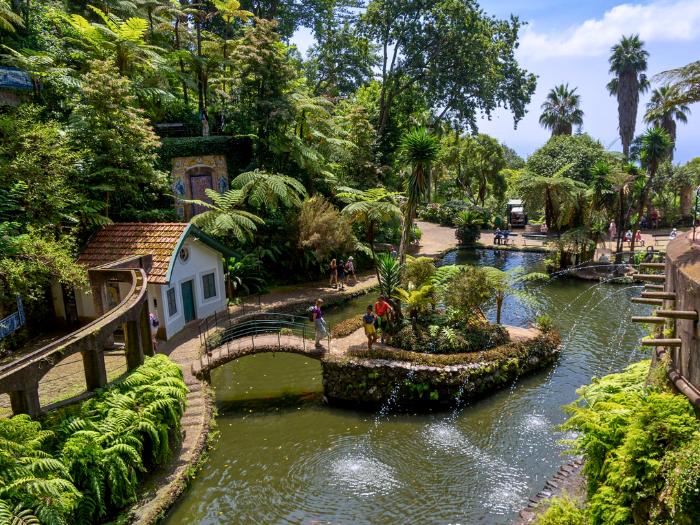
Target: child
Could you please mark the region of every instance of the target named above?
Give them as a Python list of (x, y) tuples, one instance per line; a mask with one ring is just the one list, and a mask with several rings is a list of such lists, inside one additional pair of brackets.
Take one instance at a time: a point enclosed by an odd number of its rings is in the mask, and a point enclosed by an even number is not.
[(366, 313), (362, 318), (364, 328), (368, 341), (368, 350), (372, 350), (373, 343), (376, 342), (377, 336), (375, 325), (375, 321), (376, 317), (373, 311), (372, 305), (368, 305)]

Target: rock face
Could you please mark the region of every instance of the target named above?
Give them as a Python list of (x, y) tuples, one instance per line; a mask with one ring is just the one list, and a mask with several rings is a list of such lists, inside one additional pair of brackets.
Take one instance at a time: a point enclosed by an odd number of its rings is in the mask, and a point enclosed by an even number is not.
[(360, 406), (372, 408), (388, 404), (389, 408), (404, 409), (438, 408), (481, 397), (501, 388), (521, 376), (542, 368), (555, 361), (559, 353), (559, 338), (556, 333), (541, 334), (530, 341), (508, 343), (503, 347), (499, 358), (489, 361), (447, 366), (429, 366), (385, 359), (361, 359), (349, 357), (333, 357), (322, 360), (324, 390), (326, 397), (331, 404)]

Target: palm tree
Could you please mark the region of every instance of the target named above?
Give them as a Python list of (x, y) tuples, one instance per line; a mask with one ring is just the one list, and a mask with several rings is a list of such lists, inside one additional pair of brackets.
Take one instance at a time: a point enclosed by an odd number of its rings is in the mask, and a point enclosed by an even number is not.
[(577, 88), (569, 89), (568, 83), (559, 85), (549, 91), (545, 102), (540, 106), (543, 111), (539, 119), (540, 124), (547, 129), (552, 130), (552, 136), (563, 135), (571, 135), (572, 131), (573, 125), (581, 126), (583, 122), (583, 112), (580, 108), (580, 97), (576, 92)]
[(675, 147), (677, 122), (687, 123), (687, 118), (690, 113), (690, 108), (685, 104), (677, 104), (673, 103), (674, 91), (670, 86), (666, 85), (653, 90), (650, 100), (646, 107), (647, 111), (644, 117), (645, 122), (654, 126), (664, 129), (670, 137), (673, 145), (669, 153), (669, 160), (673, 161), (673, 151)]
[[(647, 179), (642, 189), (636, 221), (635, 230), (639, 228), (640, 222), (647, 204), (648, 195), (655, 176), (661, 163), (667, 156), (672, 144), (670, 137), (667, 132), (659, 127), (655, 127), (647, 130), (642, 137), (641, 154), (642, 165), (646, 168)], [(634, 252), (634, 235), (631, 245), (632, 255)]]
[(654, 77), (658, 81), (669, 82), (673, 91), (668, 98), (667, 103), (673, 106), (696, 103), (700, 101), (700, 60), (698, 60), (676, 69), (665, 71)]
[(616, 263), (621, 263), (621, 256), (624, 228), (632, 209), (630, 209), (625, 213), (627, 199), (635, 182), (639, 177), (639, 169), (636, 164), (629, 164), (622, 169), (614, 169), (609, 173), (608, 178), (610, 184), (617, 195), (616, 203), (617, 215), (616, 221), (617, 225), (616, 254)]
[(347, 204), (341, 212), (353, 221), (365, 225), (366, 237), (376, 269), (375, 231), (378, 224), (401, 216), (401, 210), (395, 201), (400, 192), (391, 192), (383, 188), (372, 188), (364, 191), (348, 187), (339, 187), (336, 197)]
[(610, 70), (615, 76), (606, 86), (611, 95), (616, 95), (618, 102), (618, 113), (619, 131), (625, 160), (629, 158), (629, 148), (634, 136), (639, 98), (639, 93), (647, 90), (650, 85), (644, 72), (647, 68), (647, 59), (649, 54), (644, 48), (644, 43), (640, 40), (638, 35), (632, 35), (628, 37), (623, 36), (618, 44), (612, 47), (609, 60)]
[(412, 166), (412, 170), (407, 180), (406, 187), (407, 198), (399, 254), (399, 263), (404, 264), (406, 251), (418, 204), (427, 192), (430, 181), (429, 173), (431, 164), (437, 156), (439, 151), (439, 142), (437, 137), (431, 134), (424, 128), (417, 128), (404, 135), (401, 144), (402, 153), (406, 162)]
[[(690, 108), (686, 104), (680, 103), (674, 103), (675, 91), (671, 86), (666, 85), (653, 90), (650, 100), (646, 107), (647, 111), (644, 118), (645, 122), (654, 126), (664, 129), (670, 137), (672, 142), (672, 146), (668, 154), (668, 160), (673, 163), (673, 155), (675, 147), (677, 134), (677, 122), (687, 123)], [(681, 189), (680, 193), (681, 211), (681, 216), (688, 218), (691, 214), (693, 186), (685, 184)]]

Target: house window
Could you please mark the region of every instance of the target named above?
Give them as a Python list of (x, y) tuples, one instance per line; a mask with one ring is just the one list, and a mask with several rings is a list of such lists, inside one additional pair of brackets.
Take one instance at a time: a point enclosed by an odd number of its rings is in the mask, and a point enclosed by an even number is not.
[(216, 296), (215, 274), (213, 271), (212, 273), (206, 274), (202, 276), (203, 290), (205, 300)]
[(177, 308), (176, 297), (174, 288), (167, 289), (167, 294), (168, 312), (170, 317), (173, 317), (177, 312)]

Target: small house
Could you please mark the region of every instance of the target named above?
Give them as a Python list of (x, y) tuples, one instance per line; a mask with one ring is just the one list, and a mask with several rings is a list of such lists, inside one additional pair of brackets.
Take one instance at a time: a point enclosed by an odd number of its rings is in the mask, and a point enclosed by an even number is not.
[[(181, 330), (188, 323), (196, 319), (201, 319), (227, 308), (227, 304), (223, 258), (231, 255), (228, 249), (190, 223), (118, 223), (106, 226), (93, 235), (78, 257), (78, 262), (90, 269), (104, 266), (114, 262), (132, 259), (139, 262), (132, 266), (143, 267), (147, 275), (148, 284), (147, 288), (149, 311), (159, 319), (158, 337), (168, 339)], [(102, 304), (105, 311), (117, 306), (129, 291), (129, 283), (108, 281), (97, 286), (92, 281), (90, 289), (66, 290), (56, 283), (53, 287), (54, 308), (58, 317), (68, 321), (87, 322), (98, 317), (96, 303)], [(100, 293), (102, 297), (96, 302), (93, 293)]]

